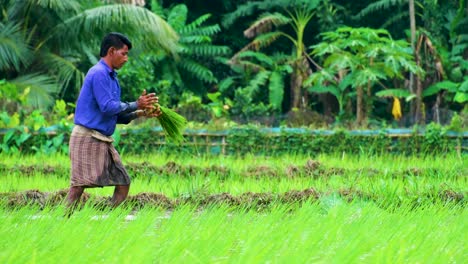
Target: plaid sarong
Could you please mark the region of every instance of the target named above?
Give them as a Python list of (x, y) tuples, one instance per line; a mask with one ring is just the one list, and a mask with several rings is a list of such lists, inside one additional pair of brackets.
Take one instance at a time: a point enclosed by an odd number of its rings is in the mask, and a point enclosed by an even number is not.
[(93, 187), (97, 187), (121, 185), (130, 185), (130, 178), (122, 163), (119, 155), (112, 143), (100, 137), (95, 135), (96, 131), (89, 129), (87, 133), (85, 128), (77, 126), (73, 129), (69, 144), (69, 150), (71, 162), (71, 186)]

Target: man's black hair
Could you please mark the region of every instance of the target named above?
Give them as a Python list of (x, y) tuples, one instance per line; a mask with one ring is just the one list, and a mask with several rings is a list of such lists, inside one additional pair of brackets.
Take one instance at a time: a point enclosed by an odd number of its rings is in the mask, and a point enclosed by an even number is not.
[(109, 49), (109, 48), (114, 47), (117, 49), (121, 49), (126, 44), (129, 50), (132, 48), (132, 44), (130, 40), (124, 35), (120, 33), (116, 32), (111, 32), (104, 37), (101, 43), (100, 56), (100, 57), (104, 57), (106, 56)]

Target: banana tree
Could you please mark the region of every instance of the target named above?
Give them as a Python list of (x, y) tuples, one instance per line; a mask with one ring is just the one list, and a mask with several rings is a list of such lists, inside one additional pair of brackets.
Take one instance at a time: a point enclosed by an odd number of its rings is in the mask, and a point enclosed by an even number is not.
[[(261, 1), (249, 2), (238, 7), (236, 11), (227, 15), (224, 19), (224, 25), (229, 26), (237, 19), (244, 16), (249, 15), (257, 11), (274, 11), (264, 13), (248, 28), (244, 31), (244, 35), (248, 38), (254, 38), (254, 40), (245, 46), (241, 51), (249, 50), (253, 50), (257, 51), (270, 45), (279, 39), (283, 37), (287, 39), (291, 42), (292, 56), (291, 54), (290, 64), (293, 70), (290, 75), (291, 108), (300, 108), (307, 105), (307, 97), (303, 90), (303, 82), (311, 74), (311, 69), (306, 54), (306, 49), (304, 43), (304, 36), (305, 30), (314, 16), (321, 0), (265, 0)], [(283, 26), (288, 26), (293, 29), (294, 34), (289, 34), (287, 30), (279, 30)]]
[(331, 93), (335, 95), (340, 103), (340, 108), (342, 112), (344, 95), (349, 88), (356, 92), (356, 121), (357, 125), (363, 125), (373, 106), (373, 90), (377, 85), (384, 89), (388, 89), (382, 82), (394, 79), (404, 79), (404, 72), (411, 72), (422, 75), (422, 70), (414, 63), (412, 54), (407, 42), (400, 40), (393, 40), (387, 30), (379, 29), (342, 27), (332, 32), (323, 33), (323, 42), (312, 46), (311, 56), (318, 57), (323, 63), (322, 70), (311, 75), (306, 82), (316, 91), (322, 92), (324, 88), (316, 88), (322, 86), (327, 86), (331, 83)]
[(55, 96), (64, 97), (71, 93), (69, 89), (78, 90), (81, 85), (84, 75), (90, 66), (98, 60), (99, 48), (100, 41), (105, 33), (111, 31), (120, 31), (128, 35), (140, 50), (151, 50), (159, 48), (171, 53), (175, 53), (178, 36), (164, 20), (147, 9), (133, 5), (120, 4), (106, 5), (97, 1), (91, 5), (87, 2), (72, 0), (65, 1), (61, 0), (28, 0), (22, 1), (0, 0), (1, 11), (0, 16), (0, 79), (5, 79), (20, 88), (30, 88), (28, 103), (36, 107), (43, 107), (52, 106)]
[(422, 94), (422, 97), (427, 97), (437, 95), (436, 102), (434, 106), (434, 118), (433, 118), (435, 122), (440, 123), (439, 107), (443, 100), (443, 98), (447, 98), (447, 102), (453, 102), (461, 104), (466, 104), (468, 101), (468, 77), (465, 76), (463, 82), (457, 83), (450, 81), (442, 81), (434, 84), (425, 89)]

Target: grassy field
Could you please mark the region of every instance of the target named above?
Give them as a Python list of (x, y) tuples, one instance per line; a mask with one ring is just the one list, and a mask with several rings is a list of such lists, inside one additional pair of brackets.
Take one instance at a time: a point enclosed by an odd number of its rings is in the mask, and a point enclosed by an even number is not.
[(463, 263), (468, 257), (467, 238), (467, 186), (468, 162), (455, 156), (420, 158), (416, 157), (300, 156), (270, 157), (217, 157), (121, 156), (132, 178), (129, 202), (118, 208), (96, 207), (96, 201), (107, 199), (112, 193), (113, 187), (88, 189), (88, 202), (69, 218), (64, 217), (63, 198), (69, 183), (70, 164), (67, 156), (0, 156), (0, 263), (264, 263)]

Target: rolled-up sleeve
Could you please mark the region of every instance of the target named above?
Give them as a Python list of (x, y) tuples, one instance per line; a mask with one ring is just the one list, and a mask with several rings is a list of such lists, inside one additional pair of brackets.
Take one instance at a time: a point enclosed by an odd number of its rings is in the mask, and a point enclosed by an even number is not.
[(121, 111), (118, 113), (122, 114), (129, 113), (136, 111), (138, 109), (138, 105), (137, 102), (129, 102), (131, 103), (125, 102), (121, 102)]
[(127, 124), (131, 122), (133, 120), (137, 118), (138, 118), (138, 116), (136, 112), (132, 112), (128, 113), (120, 113), (117, 118), (117, 123), (120, 124)]

